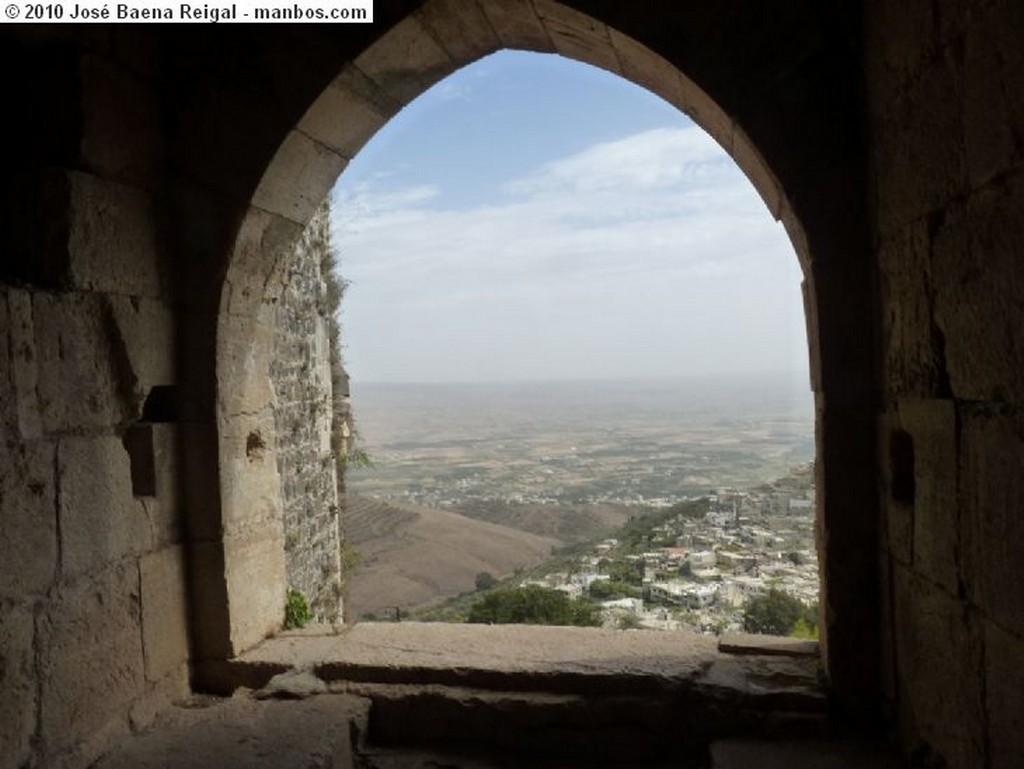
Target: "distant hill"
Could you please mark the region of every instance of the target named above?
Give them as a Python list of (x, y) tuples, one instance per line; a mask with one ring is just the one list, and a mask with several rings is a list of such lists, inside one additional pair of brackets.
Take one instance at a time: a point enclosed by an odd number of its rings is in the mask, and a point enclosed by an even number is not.
[(474, 519), (451, 512), (399, 505), (353, 495), (349, 499), (345, 523), (346, 537), (360, 554), (361, 564), (349, 582), (348, 615), (355, 619), (367, 613), (391, 612), (396, 605), (405, 611), (474, 589), (475, 576), (482, 571), (498, 577), (510, 574), (518, 568), (533, 566), (548, 558), (552, 549), (562, 543), (558, 540)]
[(498, 501), (468, 501), (451, 509), (464, 516), (559, 540), (563, 545), (589, 541), (605, 536), (626, 522), (638, 510), (622, 505), (601, 503), (577, 505), (564, 505), (513, 503)]

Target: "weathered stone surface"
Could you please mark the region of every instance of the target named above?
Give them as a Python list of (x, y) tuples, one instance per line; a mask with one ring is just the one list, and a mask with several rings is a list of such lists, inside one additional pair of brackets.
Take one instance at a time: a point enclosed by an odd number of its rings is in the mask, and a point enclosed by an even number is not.
[(315, 622), (331, 623), (339, 620), (342, 590), (340, 560), (338, 479), (331, 437), (334, 424), (331, 353), (329, 338), (326, 277), (321, 271), (331, 247), (329, 209), (326, 204), (319, 209), (304, 232), (283, 281), (285, 285), (278, 302), (270, 377), (274, 393), (275, 452), (280, 483), (280, 503), (283, 516), (288, 585), (300, 591), (307, 599)]
[(1020, 596), (1016, 587), (1024, 583), (1024, 532), (1020, 512), (1024, 504), (1024, 429), (1020, 417), (1002, 413), (998, 406), (993, 409), (962, 407), (961, 458), (960, 473), (963, 510), (964, 578), (970, 599), (992, 620), (1013, 632), (1024, 635), (1024, 613), (1020, 609)]
[(4, 326), (9, 329), (9, 362), (8, 380), (11, 396), (3, 399), (8, 408), (14, 409), (15, 413), (9, 417), (13, 436), (15, 427), (24, 439), (33, 439), (42, 436), (41, 404), (38, 397), (39, 369), (36, 359), (36, 348), (35, 331), (32, 316), (32, 297), (27, 291), (11, 289), (6, 292), (7, 322)]
[(347, 84), (351, 77), (343, 75), (330, 84), (310, 107), (299, 123), (299, 129), (314, 140), (338, 153), (341, 157), (351, 159), (386, 121), (389, 115), (373, 102), (362, 97)]
[(0, 700), (0, 769), (14, 769), (28, 765), (31, 746), (30, 741), (36, 726), (36, 674), (34, 660), (34, 618), (30, 608), (0, 598), (0, 691), (4, 692)]
[(244, 530), (251, 525), (261, 525), (268, 521), (273, 521), (280, 525), (281, 517), (280, 479), (276, 462), (276, 439), (273, 413), (268, 410), (257, 415), (236, 417), (223, 426), (221, 432), (221, 522), (224, 532), (229, 534)]
[(57, 566), (57, 508), (54, 473), (56, 448), (50, 442), (34, 441), (29, 443), (13, 444), (0, 443), (0, 598), (22, 598), (45, 593), (54, 580)]
[(127, 729), (127, 715), (131, 702), (142, 693), (144, 676), (139, 608), (139, 574), (135, 563), (115, 567), (77, 582), (63, 586), (46, 609), (38, 625), (42, 730), (46, 753), (52, 756), (73, 748), (82, 765), (87, 765), (112, 737)]
[(535, 0), (534, 4), (538, 16), (548, 32), (557, 52), (565, 56), (597, 66), (614, 73), (621, 74), (622, 70), (616, 51), (612, 45), (607, 26), (587, 15), (552, 0)]
[(899, 406), (899, 421), (914, 439), (914, 461), (915, 495), (913, 515), (913, 563), (916, 571), (944, 588), (951, 594), (956, 594), (959, 582), (959, 565), (960, 527), (957, 494), (957, 421), (954, 404), (949, 400), (902, 400)]
[(327, 194), (348, 161), (328, 147), (320, 144), (299, 131), (291, 131), (280, 146), (253, 197), (253, 205), (266, 211), (282, 216), (300, 224), (305, 224)]
[(438, 81), (452, 72), (457, 67), (415, 16), (410, 16), (399, 22), (386, 36), (380, 38), (355, 60), (355, 65), (401, 105), (407, 103)]
[(187, 589), (184, 566), (184, 550), (180, 547), (170, 547), (145, 556), (139, 561), (143, 650), (146, 679), (151, 682), (157, 682), (170, 676), (178, 676), (180, 686), (186, 682), (184, 674), (188, 659), (187, 614)]
[(528, 0), (479, 0), (478, 4), (484, 12), (504, 47), (550, 53), (555, 51), (554, 45), (547, 31), (537, 15), (532, 2)]
[[(232, 267), (225, 281), (221, 298), (222, 323), (229, 321), (222, 315), (239, 316), (248, 321), (260, 314), (262, 305), (275, 299), (281, 288), (280, 280), (272, 281), (273, 276), (280, 277), (305, 226), (284, 216), (250, 207), (237, 236), (232, 257)], [(224, 337), (231, 339), (233, 335), (222, 331), (218, 336), (218, 345)]]
[(480, 7), (475, 3), (468, 3), (457, 0), (430, 0), (416, 14), (425, 27), (454, 62), (470, 62), (499, 49), (502, 44)]
[(258, 699), (304, 699), (319, 694), (327, 693), (327, 686), (324, 681), (308, 670), (293, 670), (274, 675), (263, 688), (253, 694)]
[(159, 297), (163, 291), (162, 268), (157, 242), (154, 206), (149, 195), (135, 188), (106, 181), (91, 175), (75, 173), (70, 176), (72, 220), (68, 244), (70, 282), (79, 289), (137, 296)]
[(1019, 376), (1016, 333), (1024, 326), (1024, 283), (1021, 279), (1018, 245), (1024, 237), (1024, 224), (1018, 214), (1024, 200), (1024, 178), (1013, 178), (973, 194), (964, 205), (950, 206), (935, 237), (932, 262), (933, 284), (943, 286), (935, 295), (935, 319), (943, 333), (945, 354), (953, 395), (966, 400), (1024, 402), (1024, 380)]
[(224, 569), (231, 622), (231, 648), (234, 655), (254, 646), (270, 634), (279, 630), (283, 623), (286, 589), (286, 574), (284, 552), (284, 537), (280, 519), (248, 527), (244, 532), (226, 535), (224, 541)]
[(78, 293), (60, 295), (36, 293), (32, 298), (33, 323), (35, 332), (34, 364), (37, 369), (37, 392), (44, 429), (49, 433), (88, 428), (105, 429), (137, 419), (141, 405), (142, 396), (109, 305), (103, 296)]
[(166, 302), (145, 298), (118, 296), (109, 297), (110, 312), (116, 325), (116, 337), (127, 359), (132, 375), (136, 380), (135, 389), (142, 395), (148, 394), (154, 386), (171, 385), (177, 382), (176, 361), (176, 332), (174, 310)]
[(220, 385), (219, 404), (222, 417), (228, 418), (244, 414), (255, 414), (268, 409), (273, 404), (273, 392), (269, 377), (269, 367), (273, 350), (273, 328), (271, 319), (230, 317), (222, 321), (220, 329), (222, 337), (219, 343), (218, 380)]
[[(904, 740), (909, 749), (938, 757), (951, 769), (967, 769), (984, 765), (983, 642), (981, 624), (965, 603), (898, 565), (893, 570), (895, 602), (898, 692), (905, 711), (902, 723)], [(940, 689), (943, 696), (935, 696)]]
[(297, 702), (259, 701), (241, 697), (207, 703), (205, 707), (176, 708), (162, 714), (149, 732), (124, 742), (97, 764), (95, 769), (229, 769), (245, 767), (249, 769), (277, 769), (281, 767), (302, 767), (306, 769), (349, 769), (353, 768), (352, 733), (365, 732), (369, 703), (361, 698), (334, 695)]
[(944, 206), (959, 194), (965, 166), (960, 100), (949, 96), (962, 91), (962, 74), (955, 66), (953, 57), (943, 57), (930, 62), (922, 74), (888, 104), (885, 115), (878, 121), (875, 134), (878, 140), (873, 144), (879, 232), (886, 235)]
[(883, 304), (882, 329), (886, 356), (885, 360), (889, 391), (894, 394), (911, 394), (929, 397), (939, 396), (947, 381), (942, 344), (933, 315), (931, 266), (929, 256), (930, 240), (926, 222), (918, 221), (891, 235), (882, 243), (879, 254), (883, 282), (882, 299)]
[(62, 572), (66, 576), (76, 576), (100, 570), (128, 555), (147, 551), (151, 547), (152, 538), (149, 522), (141, 502), (133, 496), (128, 453), (117, 436), (89, 438), (62, 438), (58, 446), (58, 476)]
[(987, 740), (990, 769), (1012, 769), (1020, 765), (1021, 758), (1024, 754), (1024, 699), (1021, 695), (1024, 689), (1024, 640), (1007, 632), (990, 622), (986, 622), (985, 628), (986, 706), (988, 724)]

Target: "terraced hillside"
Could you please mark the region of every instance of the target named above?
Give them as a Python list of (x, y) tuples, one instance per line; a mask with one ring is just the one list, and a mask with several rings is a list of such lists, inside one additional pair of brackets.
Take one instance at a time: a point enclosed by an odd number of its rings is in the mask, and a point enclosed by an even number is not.
[(353, 495), (349, 501), (345, 527), (348, 540), (360, 554), (361, 563), (349, 583), (347, 615), (354, 620), (368, 614), (393, 613), (396, 606), (405, 611), (474, 589), (477, 573), (488, 572), (497, 577), (509, 574), (521, 567), (529, 567), (544, 561), (561, 541), (466, 517), (452, 512), (402, 506)]

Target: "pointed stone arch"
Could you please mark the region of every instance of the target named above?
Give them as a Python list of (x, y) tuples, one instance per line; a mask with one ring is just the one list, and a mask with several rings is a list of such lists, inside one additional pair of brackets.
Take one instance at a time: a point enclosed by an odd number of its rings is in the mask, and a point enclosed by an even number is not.
[[(193, 547), (193, 586), (215, 582), (215, 587), (194, 587), (197, 659), (219, 660), (248, 648), (278, 627), (285, 584), (274, 458), (272, 397), (267, 385), (273, 308), (281, 286), (281, 264), (303, 227), (347, 163), (386, 121), (416, 96), (454, 70), (498, 49), (513, 48), (560, 54), (604, 68), (654, 92), (689, 115), (725, 148), (756, 187), (772, 215), (784, 223), (803, 269), (812, 384), (817, 400), (817, 463), (819, 547), (823, 569), (824, 661), (838, 699), (854, 709), (877, 701), (879, 648), (865, 638), (864, 627), (878, 627), (877, 500), (874, 482), (877, 399), (877, 301), (864, 220), (864, 185), (850, 55), (830, 54), (830, 46), (842, 45), (830, 20), (809, 3), (797, 3), (769, 18), (748, 4), (726, 3), (688, 15), (675, 9), (599, 2), (536, 0), (430, 0), (423, 4), (397, 3), (367, 35), (333, 51), (334, 38), (313, 32), (300, 56), (309, 66), (288, 71), (283, 44), (259, 60), (272, 78), (295, 74), (291, 97), (248, 154), (241, 180), (219, 177), (216, 160), (209, 178), (229, 190), (239, 224), (219, 242), (230, 242), (224, 260), (214, 262), (221, 292), (210, 300), (215, 338), (212, 361), (198, 366), (214, 379), (218, 509)], [(254, 436), (265, 446), (257, 462), (245, 453)], [(223, 129), (243, 135), (245, 110)]]

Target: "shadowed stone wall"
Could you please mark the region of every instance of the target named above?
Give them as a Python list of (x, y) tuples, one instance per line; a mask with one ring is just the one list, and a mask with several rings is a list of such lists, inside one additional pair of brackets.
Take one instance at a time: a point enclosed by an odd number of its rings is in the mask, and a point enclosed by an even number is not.
[(1019, 588), (1024, 581), (1024, 154), (1024, 7), (1018, 2), (974, 0), (963, 2), (868, 2), (865, 49), (870, 124), (874, 244), (881, 271), (886, 398), (881, 441), (884, 529), (886, 687), (900, 714), (899, 725), (906, 750), (930, 767), (1010, 769), (1024, 760), (1024, 611)]
[(315, 622), (332, 623), (340, 620), (342, 588), (339, 555), (339, 493), (332, 437), (335, 423), (327, 284), (321, 268), (327, 264), (330, 247), (330, 209), (326, 201), (318, 209), (304, 231), (283, 276), (285, 286), (278, 301), (270, 375), (275, 398), (276, 458), (280, 479), (287, 581), (290, 587), (299, 590), (308, 599)]

